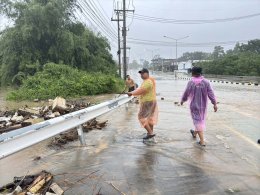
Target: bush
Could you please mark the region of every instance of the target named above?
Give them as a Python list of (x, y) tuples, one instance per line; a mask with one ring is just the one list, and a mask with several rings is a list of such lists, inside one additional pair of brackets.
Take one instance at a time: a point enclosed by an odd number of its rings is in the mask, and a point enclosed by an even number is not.
[(226, 55), (218, 59), (212, 60), (214, 61), (201, 62), (197, 64), (197, 65), (202, 67), (205, 74), (229, 75), (244, 76), (260, 76), (260, 54), (256, 54), (251, 52), (242, 52), (238, 54), (236, 54)]
[(113, 75), (104, 74), (100, 73), (90, 73), (76, 69), (67, 65), (59, 64), (49, 63), (44, 66), (42, 71), (38, 72), (33, 76), (31, 76), (24, 80), (22, 85), (19, 89), (8, 94), (7, 99), (10, 100), (23, 100), (42, 99), (46, 99), (53, 98), (57, 96), (61, 96), (65, 98), (72, 97), (76, 97), (88, 95), (95, 95), (105, 93), (116, 93), (121, 91), (124, 87), (124, 83), (122, 79), (118, 78)]

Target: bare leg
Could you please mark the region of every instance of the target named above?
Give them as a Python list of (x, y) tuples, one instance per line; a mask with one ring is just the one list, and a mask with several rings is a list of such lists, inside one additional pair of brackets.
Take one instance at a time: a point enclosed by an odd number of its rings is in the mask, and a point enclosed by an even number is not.
[(194, 131), (194, 135), (196, 139), (198, 132), (198, 131)]
[(146, 132), (150, 135), (152, 135), (153, 131), (150, 126), (149, 124), (143, 127), (148, 131)]
[(197, 131), (198, 134), (200, 139), (200, 144), (203, 145), (205, 144), (204, 139), (203, 131)]
[(150, 124), (150, 127), (152, 131), (151, 132), (153, 135), (154, 125)]

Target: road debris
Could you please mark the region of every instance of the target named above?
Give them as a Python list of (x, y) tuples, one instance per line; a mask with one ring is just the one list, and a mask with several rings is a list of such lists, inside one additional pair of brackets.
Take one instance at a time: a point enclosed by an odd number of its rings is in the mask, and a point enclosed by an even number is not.
[(27, 175), (20, 177), (14, 177), (12, 182), (1, 187), (0, 188), (0, 194), (4, 194), (13, 195), (17, 194), (22, 195), (31, 195), (38, 194), (42, 195), (51, 194), (62, 195), (64, 192), (58, 184), (53, 182), (53, 175), (50, 173), (46, 171), (41, 171), (40, 173), (33, 175)]
[[(62, 133), (55, 137), (51, 139), (51, 141), (48, 146), (50, 147), (54, 147), (58, 149), (63, 147), (66, 144), (70, 142), (72, 142), (78, 139), (78, 134), (76, 129), (73, 129), (66, 132)], [(93, 119), (84, 124), (83, 125), (83, 130), (84, 132), (88, 132), (95, 129), (101, 130), (103, 128), (107, 126), (107, 120), (105, 121), (97, 121), (96, 118)]]
[(81, 101), (71, 101), (67, 102), (64, 98), (58, 97), (53, 100), (49, 100), (47, 104), (50, 104), (39, 107), (34, 107), (30, 108), (26, 105), (22, 108), (19, 109), (15, 111), (0, 111), (0, 134), (4, 133), (24, 127), (32, 125), (40, 122), (58, 117), (65, 114), (80, 110), (88, 107), (92, 104)]

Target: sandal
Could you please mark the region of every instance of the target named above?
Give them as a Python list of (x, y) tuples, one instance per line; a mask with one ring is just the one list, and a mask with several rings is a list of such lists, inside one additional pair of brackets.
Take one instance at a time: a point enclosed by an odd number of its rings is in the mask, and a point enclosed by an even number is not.
[(142, 139), (147, 140), (152, 138), (157, 134), (152, 134), (152, 135), (147, 134), (147, 136), (146, 136)]
[(191, 133), (193, 138), (196, 138), (195, 131), (191, 129), (190, 132)]
[(205, 144), (201, 144), (200, 140), (199, 142), (196, 143), (203, 147), (207, 147), (206, 146)]

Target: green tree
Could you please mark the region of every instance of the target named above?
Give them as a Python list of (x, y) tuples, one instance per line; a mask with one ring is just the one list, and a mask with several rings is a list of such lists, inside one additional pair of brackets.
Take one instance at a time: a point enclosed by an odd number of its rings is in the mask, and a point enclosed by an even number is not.
[(138, 69), (142, 66), (136, 61), (138, 60), (133, 60), (132, 63), (129, 64), (129, 69)]
[(99, 34), (95, 35), (92, 31), (88, 30), (83, 24), (77, 21), (73, 14), (76, 7), (76, 0), (23, 0), (19, 1), (5, 0), (0, 0), (0, 12), (13, 21), (14, 25), (0, 33), (0, 71), (1, 85), (5, 85), (9, 84), (13, 81), (19, 81), (28, 75), (32, 75), (43, 68), (43, 64), (50, 62), (67, 64), (83, 70), (116, 74), (116, 65), (110, 53), (110, 46), (107, 40)]
[(214, 49), (213, 54), (212, 52), (213, 59), (217, 59), (223, 56), (224, 56), (225, 52), (224, 53), (224, 48), (221, 46), (215, 46)]
[(207, 60), (210, 56), (210, 54), (205, 52), (197, 51), (193, 52), (187, 52), (183, 53), (183, 55), (177, 60), (179, 61), (198, 60)]
[(146, 59), (143, 63), (143, 68), (149, 68), (149, 63)]
[[(260, 40), (252, 40), (247, 43), (248, 44), (243, 44), (241, 45), (237, 43), (233, 50), (232, 49), (227, 51), (225, 56), (222, 51), (221, 53), (223, 53), (213, 60), (199, 63), (198, 65), (201, 66), (206, 74), (232, 75), (245, 76), (260, 76)], [(214, 50), (216, 51), (220, 51), (223, 49), (219, 48)]]

